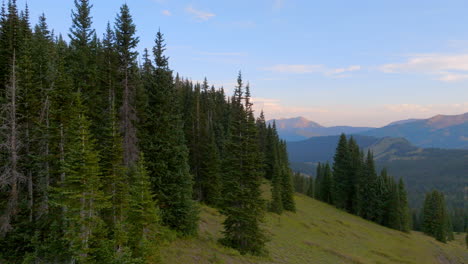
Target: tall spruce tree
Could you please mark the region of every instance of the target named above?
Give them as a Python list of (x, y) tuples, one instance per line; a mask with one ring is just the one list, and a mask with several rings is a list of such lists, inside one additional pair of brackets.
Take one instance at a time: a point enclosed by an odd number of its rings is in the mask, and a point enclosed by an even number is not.
[(374, 220), (377, 218), (378, 210), (378, 203), (380, 202), (377, 195), (378, 181), (377, 175), (375, 169), (374, 161), (372, 152), (369, 150), (367, 154), (365, 162), (363, 166), (363, 184), (360, 188), (360, 194), (361, 199), (359, 200), (360, 204), (359, 206), (361, 215), (364, 218), (370, 220)]
[(226, 217), (223, 223), (224, 229), (224, 237), (221, 243), (238, 250), (243, 254), (249, 253), (254, 254), (260, 254), (264, 251), (265, 235), (259, 224), (264, 216), (264, 202), (261, 197), (261, 192), (260, 187), (262, 175), (262, 169), (259, 162), (261, 158), (257, 143), (257, 134), (250, 97), (248, 90), (244, 93), (244, 86), (242, 80), (241, 75), (239, 74), (235, 91), (231, 101), (231, 114), (229, 132), (229, 138), (226, 149), (224, 181), (223, 191), (224, 197), (223, 201), (222, 212)]
[(401, 177), (399, 180), (398, 186), (399, 202), (400, 208), (399, 206), (400, 220), (400, 230), (404, 232), (409, 232), (410, 230), (410, 224), (411, 224), (409, 207), (408, 205), (406, 189), (403, 181)]
[(195, 234), (197, 230), (197, 210), (192, 198), (192, 178), (189, 172), (188, 159), (188, 151), (186, 146), (180, 114), (171, 71), (168, 65), (168, 58), (164, 55), (165, 47), (163, 34), (159, 31), (156, 36), (156, 44), (153, 50), (156, 64), (152, 85), (146, 85), (147, 102), (145, 116), (147, 121), (142, 126), (146, 138), (141, 139), (141, 148), (145, 155), (148, 170), (153, 186), (157, 201), (161, 210), (162, 223), (176, 230), (185, 235)]
[(71, 256), (71, 260), (86, 263), (92, 259), (101, 259), (98, 252), (104, 248), (106, 243), (102, 240), (105, 233), (104, 224), (99, 216), (99, 211), (107, 207), (108, 205), (106, 197), (102, 191), (101, 170), (99, 166), (99, 162), (98, 153), (94, 149), (95, 144), (89, 131), (89, 122), (85, 116), (79, 93), (75, 97), (75, 106), (70, 117), (70, 128), (67, 135), (68, 139), (65, 149), (65, 157), (62, 168), (66, 175), (56, 190), (56, 197), (53, 203), (62, 207), (64, 216), (64, 236), (69, 245)]
[(119, 79), (122, 91), (122, 95), (120, 111), (120, 124), (123, 137), (123, 144), (124, 154), (123, 152), (124, 165), (128, 167), (134, 164), (138, 157), (137, 137), (136, 124), (137, 119), (135, 98), (136, 96), (136, 82), (137, 70), (136, 59), (138, 54), (134, 50), (139, 42), (139, 38), (135, 36), (136, 30), (128, 5), (124, 4), (120, 9), (120, 12), (116, 19), (115, 26), (115, 32), (117, 49), (119, 56), (119, 70), (120, 74)]
[(316, 169), (316, 173), (314, 189), (314, 198), (318, 200), (323, 201), (322, 191), (323, 177), (324, 170), (323, 166), (324, 165), (319, 162)]
[(157, 262), (158, 251), (161, 241), (164, 237), (165, 230), (160, 225), (161, 223), (158, 209), (154, 203), (151, 182), (145, 166), (144, 156), (140, 153), (136, 166), (132, 166), (129, 173), (132, 184), (130, 187), (130, 198), (128, 216), (129, 232), (128, 236), (130, 240), (128, 244), (132, 251), (133, 256), (145, 260), (149, 263)]
[(74, 4), (75, 8), (72, 12), (72, 24), (68, 35), (70, 39), (70, 50), (67, 62), (69, 66), (68, 70), (73, 81), (75, 89), (80, 93), (87, 113), (91, 122), (91, 132), (96, 135), (99, 134), (100, 120), (101, 122), (100, 108), (102, 105), (102, 92), (98, 84), (96, 76), (97, 65), (96, 64), (96, 53), (92, 53), (97, 41), (95, 31), (92, 27), (92, 21), (91, 10), (93, 6), (89, 0), (74, 0)]
[(321, 187), (320, 192), (322, 197), (322, 201), (327, 202), (325, 203), (333, 204), (334, 202), (334, 195), (333, 193), (335, 189), (334, 188), (334, 179), (330, 164), (329, 166), (329, 163), (325, 163), (327, 164), (323, 168), (322, 166), (323, 172), (323, 180), (321, 184)]
[(422, 227), (424, 233), (435, 238), (439, 241), (444, 243), (447, 242), (448, 235), (447, 220), (447, 214), (445, 204), (444, 195), (436, 190), (432, 190), (434, 191), (427, 193), (425, 199), (422, 214)]
[(279, 147), (279, 151), (281, 164), (281, 197), (284, 210), (295, 212), (296, 208), (294, 198), (294, 189), (293, 184), (292, 173), (289, 167), (289, 162), (287, 154), (286, 146), (286, 142), (280, 141)]
[(336, 151), (334, 158), (333, 169), (333, 201), (336, 207), (341, 208), (339, 209), (349, 210), (348, 204), (350, 204), (349, 199), (351, 190), (351, 183), (349, 179), (350, 157), (348, 144), (346, 136), (343, 134), (341, 134)]
[(348, 178), (349, 184), (349, 190), (348, 195), (347, 208), (350, 213), (356, 214), (360, 210), (358, 201), (359, 199), (359, 188), (360, 188), (359, 184), (362, 180), (360, 179), (362, 174), (362, 162), (361, 153), (358, 145), (353, 137), (351, 136), (348, 142), (349, 158)]

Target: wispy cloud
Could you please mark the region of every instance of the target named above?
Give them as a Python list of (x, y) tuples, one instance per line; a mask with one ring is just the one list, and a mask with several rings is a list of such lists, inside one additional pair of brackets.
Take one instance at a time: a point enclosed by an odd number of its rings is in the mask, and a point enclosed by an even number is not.
[(166, 16), (170, 16), (173, 14), (168, 10), (164, 10), (163, 9), (162, 14)]
[(296, 74), (319, 73), (326, 76), (337, 78), (350, 77), (349, 73), (352, 72), (361, 70), (361, 66), (357, 65), (352, 65), (347, 67), (341, 68), (330, 68), (323, 65), (315, 64), (279, 64), (269, 67), (263, 68), (263, 70), (272, 72), (277, 73)]
[(300, 116), (308, 116), (317, 114), (321, 114), (329, 112), (329, 110), (324, 108), (312, 107), (289, 106), (284, 104), (278, 99), (265, 98), (257, 97), (253, 97), (252, 99), (254, 110), (258, 115), (262, 110), (269, 115), (267, 118), (273, 118), (284, 117), (286, 118)]
[(384, 109), (391, 112), (398, 113), (410, 113), (420, 118), (419, 114), (429, 113), (433, 115), (440, 114), (458, 114), (468, 112), (468, 102), (464, 103), (444, 104), (398, 104), (384, 105)]
[(266, 114), (267, 119), (280, 118), (288, 118), (301, 116), (327, 126), (344, 125), (377, 127), (386, 125), (390, 122), (412, 118), (429, 118), (438, 114), (442, 114), (453, 115), (468, 112), (468, 102), (449, 104), (415, 104), (411, 103), (378, 105), (379, 106), (363, 105), (359, 106), (353, 105), (328, 105), (327, 107), (315, 106), (298, 106), (293, 104), (289, 104), (278, 99), (253, 97), (254, 109), (257, 115), (263, 110)]
[(411, 113), (417, 112), (421, 113), (422, 112), (429, 112), (431, 109), (431, 107), (426, 105), (412, 104), (394, 104), (392, 105), (385, 105), (384, 108), (389, 111), (394, 112), (400, 113), (407, 112), (413, 112)]
[(214, 17), (215, 15), (214, 13), (198, 10), (192, 7), (193, 6), (189, 6), (184, 10), (187, 12), (193, 15), (194, 18), (200, 21), (206, 21)]
[(468, 54), (417, 54), (409, 56), (405, 62), (399, 63), (386, 64), (379, 67), (382, 72), (389, 73), (410, 73), (423, 74), (433, 76), (434, 79), (447, 82), (459, 81), (468, 79)]

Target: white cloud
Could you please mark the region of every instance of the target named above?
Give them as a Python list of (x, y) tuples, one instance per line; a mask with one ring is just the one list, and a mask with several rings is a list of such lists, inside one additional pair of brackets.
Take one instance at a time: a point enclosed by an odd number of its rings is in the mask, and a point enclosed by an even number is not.
[(162, 14), (166, 16), (170, 16), (173, 14), (168, 10), (164, 10), (163, 9)]
[(449, 82), (458, 81), (468, 79), (468, 54), (417, 54), (409, 56), (405, 62), (399, 63), (386, 64), (379, 67), (382, 72), (389, 73), (413, 73), (429, 75), (433, 76), (437, 80)]
[(361, 68), (359, 65), (352, 65), (346, 68), (342, 68), (332, 69), (330, 73), (335, 74), (340, 74), (346, 72), (358, 71), (362, 69)]
[(200, 21), (206, 21), (214, 17), (215, 15), (214, 13), (198, 10), (192, 7), (193, 6), (189, 6), (184, 10), (189, 13), (193, 15), (195, 19), (199, 20)]
[(307, 116), (319, 114), (326, 113), (330, 110), (323, 108), (312, 107), (290, 106), (284, 105), (279, 99), (265, 98), (257, 97), (253, 97), (252, 99), (254, 110), (257, 115), (263, 110), (267, 116), (268, 119), (276, 118), (281, 117), (287, 118), (299, 116)]
[(300, 74), (315, 73), (319, 73), (329, 77), (340, 78), (349, 77), (351, 74), (343, 74), (361, 70), (361, 66), (357, 65), (352, 65), (347, 67), (341, 68), (329, 68), (323, 65), (313, 64), (278, 64), (270, 67), (263, 68), (263, 70), (278, 73)]

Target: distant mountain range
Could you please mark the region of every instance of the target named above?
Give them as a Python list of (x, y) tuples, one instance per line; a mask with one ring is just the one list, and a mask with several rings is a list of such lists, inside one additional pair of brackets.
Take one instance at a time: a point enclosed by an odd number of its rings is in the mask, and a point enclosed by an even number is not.
[(438, 115), (428, 119), (410, 119), (393, 122), (386, 126), (380, 128), (343, 126), (325, 127), (315, 122), (306, 119), (302, 117), (272, 120), (267, 122), (271, 124), (275, 120), (280, 137), (288, 141), (299, 141), (313, 137), (336, 135), (343, 133), (348, 134), (358, 134), (380, 138), (387, 137), (403, 137), (416, 146), (427, 148), (445, 148), (468, 149), (468, 113), (459, 115)]
[(468, 113), (458, 115), (438, 115), (428, 119), (396, 122), (384, 127), (362, 132), (359, 134), (377, 137), (401, 137), (405, 138), (415, 145), (420, 147), (431, 148), (457, 148), (468, 149)]
[(279, 135), (282, 138), (287, 141), (298, 141), (307, 139), (313, 137), (325, 136), (334, 135), (338, 135), (342, 133), (349, 134), (353, 134), (362, 132), (367, 131), (375, 128), (369, 127), (363, 127), (341, 126), (326, 127), (319, 124), (315, 122), (308, 120), (303, 117), (295, 117), (297, 118), (280, 119), (276, 119), (270, 120), (266, 123), (272, 124), (274, 120), (275, 121)]
[[(391, 175), (398, 178), (402, 177), (406, 182), (409, 193), (410, 202), (412, 206), (420, 206), (424, 197), (424, 193), (434, 188), (441, 190), (446, 194), (447, 200), (454, 206), (462, 208), (465, 200), (464, 193), (465, 186), (468, 186), (468, 150), (458, 149), (427, 149), (414, 146), (407, 140), (403, 138), (378, 138), (369, 136), (357, 135), (353, 135), (359, 146), (365, 150), (370, 149), (373, 151), (376, 162), (379, 169), (386, 167)], [(311, 175), (315, 175), (316, 166), (318, 162), (332, 162), (339, 136), (327, 136), (323, 137), (314, 137), (303, 141), (287, 143), (292, 169)]]

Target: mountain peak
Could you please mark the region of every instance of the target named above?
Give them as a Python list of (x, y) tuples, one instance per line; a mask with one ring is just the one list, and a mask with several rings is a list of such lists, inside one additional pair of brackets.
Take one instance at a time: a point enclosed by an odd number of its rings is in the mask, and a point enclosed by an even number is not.
[(268, 121), (270, 123), (274, 121), (276, 122), (276, 124), (277, 128), (282, 129), (303, 128), (312, 128), (324, 127), (319, 124), (315, 122), (309, 120), (301, 116), (297, 116), (299, 117), (289, 118), (285, 118), (275, 119)]
[(448, 127), (461, 124), (468, 122), (468, 112), (463, 114), (457, 115), (437, 115), (433, 117), (428, 119), (426, 123), (427, 124), (432, 127), (439, 129)]

